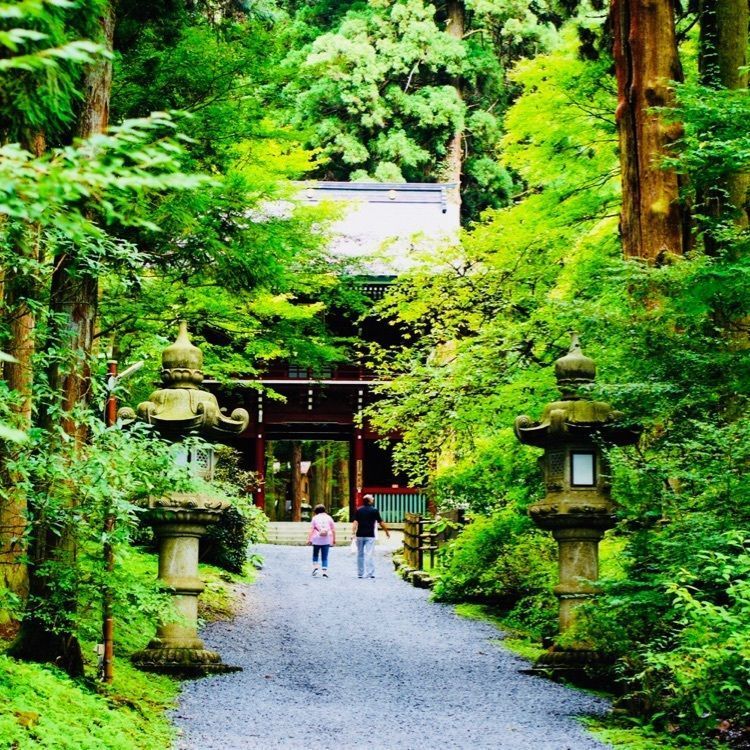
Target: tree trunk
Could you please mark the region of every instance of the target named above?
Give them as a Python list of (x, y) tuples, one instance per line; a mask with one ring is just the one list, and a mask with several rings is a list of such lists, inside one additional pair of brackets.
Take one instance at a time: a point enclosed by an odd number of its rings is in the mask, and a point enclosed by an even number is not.
[[(462, 170), (464, 155), (464, 145), (463, 140), (464, 130), (463, 123), (454, 133), (449, 144), (445, 164), (445, 178), (448, 182), (455, 183), (454, 198), (460, 206), (461, 200)], [(465, 32), (465, 6), (463, 0), (447, 0), (446, 5), (447, 20), (446, 31), (452, 37), (462, 40)], [(453, 84), (459, 99), (463, 101), (463, 92), (462, 81), (457, 76)]]
[(343, 508), (348, 506), (350, 493), (349, 486), (350, 486), (349, 477), (349, 459), (347, 451), (347, 455), (340, 457), (337, 461), (336, 479), (337, 493), (337, 507)]
[[(0, 473), (2, 484), (2, 495), (0, 499), (0, 588), (5, 588), (23, 601), (27, 599), (29, 591), (28, 569), (26, 564), (27, 500), (18, 472), (9, 468), (19, 456), (19, 447), (6, 441), (2, 447), (2, 466)], [(26, 431), (31, 426), (32, 410), (32, 387), (33, 379), (32, 360), (35, 349), (36, 316), (26, 300), (34, 299), (33, 290), (25, 288), (27, 280), (9, 272), (4, 285), (5, 300), (4, 304), (9, 316), (9, 336), (8, 353), (16, 358), (16, 362), (4, 364), (4, 375), (8, 388), (16, 393), (20, 401), (13, 409), (16, 418), (13, 426)], [(16, 634), (19, 623), (7, 612), (0, 610), (0, 637), (8, 638)]]
[[(89, 361), (93, 345), (98, 304), (98, 278), (87, 273), (75, 256), (65, 253), (56, 257), (51, 289), (51, 308), (61, 322), (60, 329), (64, 334), (64, 344), (69, 350), (70, 358), (63, 372), (52, 372), (52, 390), (60, 393), (64, 415), (62, 426), (66, 433), (74, 437), (79, 446), (86, 441), (86, 431), (72, 416), (74, 406), (85, 406), (88, 401), (91, 375)], [(83, 101), (78, 119), (77, 136), (84, 140), (105, 132), (108, 126), (112, 80), (112, 64), (110, 59), (102, 58), (87, 69), (82, 85)], [(115, 16), (115, 3), (111, 1), (103, 11), (100, 21), (101, 32), (100, 41), (111, 54), (113, 47)]]
[(686, 247), (689, 236), (685, 211), (679, 202), (679, 178), (673, 171), (661, 168), (660, 161), (670, 143), (680, 136), (681, 128), (674, 124), (668, 126), (653, 108), (670, 106), (674, 101), (670, 81), (681, 81), (682, 73), (677, 52), (673, 0), (612, 0), (611, 16), (614, 39), (613, 49), (618, 89), (618, 105), (616, 115), (619, 132), (622, 192), (621, 234), (625, 256), (657, 263), (669, 254), (682, 254)]
[[(3, 311), (9, 330), (8, 353), (17, 361), (4, 364), (3, 375), (8, 387), (20, 399), (13, 409), (15, 417), (14, 427), (26, 431), (32, 426), (33, 402), (33, 359), (36, 348), (36, 315), (32, 303), (39, 298), (39, 289), (35, 276), (7, 270), (3, 282)], [(9, 468), (19, 456), (19, 447), (6, 441), (0, 451), (0, 484), (2, 488), (0, 496), (0, 585), (24, 602), (29, 596), (29, 570), (26, 562), (28, 522), (26, 493), (22, 485), (22, 476), (16, 471)], [(18, 240), (18, 254), (30, 258), (35, 263), (42, 264), (39, 227), (35, 226), (23, 231)], [(0, 610), (0, 636), (10, 638), (18, 633), (19, 622), (7, 612)], [(24, 146), (39, 158), (47, 148), (44, 133), (35, 132)]]
[[(743, 89), (748, 87), (747, 55), (749, 12), (747, 0), (701, 0), (700, 11), (701, 26), (700, 31), (699, 66), (702, 84), (715, 88)], [(741, 227), (748, 227), (748, 173), (738, 173), (728, 177), (724, 182), (706, 189), (698, 198), (702, 213), (714, 220), (730, 219)], [(719, 243), (712, 233), (709, 226), (705, 236), (706, 252), (714, 254), (719, 250)]]
[(291, 467), (292, 487), (292, 521), (297, 522), (301, 521), (302, 482), (301, 464), (302, 456), (302, 449), (300, 441), (292, 441)]
[[(50, 296), (50, 307), (57, 325), (57, 335), (62, 349), (67, 350), (64, 362), (57, 361), (50, 370), (50, 391), (58, 398), (62, 409), (61, 426), (79, 451), (87, 440), (87, 428), (75, 411), (86, 408), (89, 400), (91, 380), (90, 359), (94, 338), (98, 299), (98, 279), (87, 271), (75, 254), (64, 253), (55, 257)], [(29, 660), (55, 663), (73, 676), (83, 675), (83, 657), (81, 648), (71, 628), (64, 626), (51, 630), (45, 618), (36, 616), (33, 610), (24, 620), (18, 638), (11, 649), (12, 655)], [(39, 602), (50, 601), (51, 581), (48, 576), (36, 572), (43, 563), (50, 561), (59, 566), (74, 569), (77, 550), (73, 513), (69, 514), (58, 535), (51, 533), (40, 525), (35, 539), (31, 580), (31, 595)], [(77, 137), (85, 139), (104, 132), (108, 125), (112, 75), (111, 59), (102, 58), (88, 68), (85, 73), (82, 86), (83, 100), (78, 118)], [(100, 41), (111, 52), (113, 48), (115, 4), (110, 2), (102, 12)], [(65, 620), (65, 612), (74, 613), (76, 605), (74, 592), (66, 592), (60, 605), (61, 621)], [(71, 504), (75, 504), (75, 487), (61, 490), (69, 495)]]

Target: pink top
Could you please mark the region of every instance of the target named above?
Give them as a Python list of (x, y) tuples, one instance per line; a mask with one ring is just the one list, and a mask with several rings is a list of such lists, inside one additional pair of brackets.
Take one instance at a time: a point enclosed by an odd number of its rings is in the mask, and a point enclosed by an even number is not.
[[(320, 513), (313, 516), (308, 540), (312, 545), (331, 545), (335, 544), (335, 526), (333, 518), (326, 513)], [(321, 534), (321, 531), (328, 529), (326, 534)]]

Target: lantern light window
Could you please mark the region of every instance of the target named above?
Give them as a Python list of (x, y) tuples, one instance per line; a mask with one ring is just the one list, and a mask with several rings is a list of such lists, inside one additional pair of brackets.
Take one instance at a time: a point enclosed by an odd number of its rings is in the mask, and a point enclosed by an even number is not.
[(596, 485), (596, 468), (595, 463), (596, 459), (594, 451), (571, 451), (571, 486), (576, 487), (592, 487)]

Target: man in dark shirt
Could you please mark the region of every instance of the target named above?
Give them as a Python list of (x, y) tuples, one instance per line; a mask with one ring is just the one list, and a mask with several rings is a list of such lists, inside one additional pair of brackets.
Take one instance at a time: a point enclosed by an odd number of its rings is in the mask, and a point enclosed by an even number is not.
[(376, 522), (389, 539), (391, 534), (383, 521), (377, 508), (373, 505), (374, 499), (372, 495), (366, 493), (363, 497), (363, 505), (356, 510), (353, 522), (352, 531), (356, 538), (357, 550), (357, 563), (358, 577), (375, 578), (374, 548), (375, 538), (375, 528)]

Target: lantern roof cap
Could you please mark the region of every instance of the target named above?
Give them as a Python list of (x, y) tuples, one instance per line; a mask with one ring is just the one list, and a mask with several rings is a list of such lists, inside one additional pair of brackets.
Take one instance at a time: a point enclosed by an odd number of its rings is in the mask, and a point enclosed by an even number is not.
[(138, 419), (155, 426), (161, 435), (167, 439), (178, 440), (196, 433), (211, 440), (223, 440), (246, 429), (249, 422), (249, 413), (243, 408), (235, 408), (228, 417), (219, 406), (216, 395), (200, 388), (204, 378), (202, 351), (191, 343), (186, 323), (183, 319), (180, 323), (177, 339), (163, 351), (161, 376), (163, 387), (153, 392), (147, 401), (140, 403), (136, 410), (125, 407), (119, 410), (118, 415), (126, 424)]
[(574, 399), (578, 398), (577, 391), (579, 386), (593, 383), (596, 377), (596, 365), (594, 360), (584, 354), (582, 350), (580, 340), (576, 331), (570, 331), (571, 343), (568, 353), (555, 361), (555, 374), (559, 390), (565, 398)]
[(637, 441), (640, 433), (640, 427), (626, 427), (617, 423), (624, 415), (605, 402), (588, 399), (579, 395), (578, 387), (594, 382), (596, 375), (596, 366), (594, 360), (584, 355), (577, 332), (571, 332), (571, 342), (569, 352), (555, 361), (555, 374), (562, 399), (546, 405), (540, 421), (536, 421), (525, 415), (519, 416), (515, 421), (515, 434), (522, 443), (542, 447), (592, 443), (599, 440), (612, 445), (628, 445)]
[(179, 330), (176, 340), (169, 346), (165, 348), (162, 354), (162, 370), (161, 375), (163, 384), (168, 387), (193, 389), (198, 388), (204, 379), (203, 366), (203, 355), (200, 349), (192, 344), (188, 332), (187, 323), (184, 319), (179, 322)]

